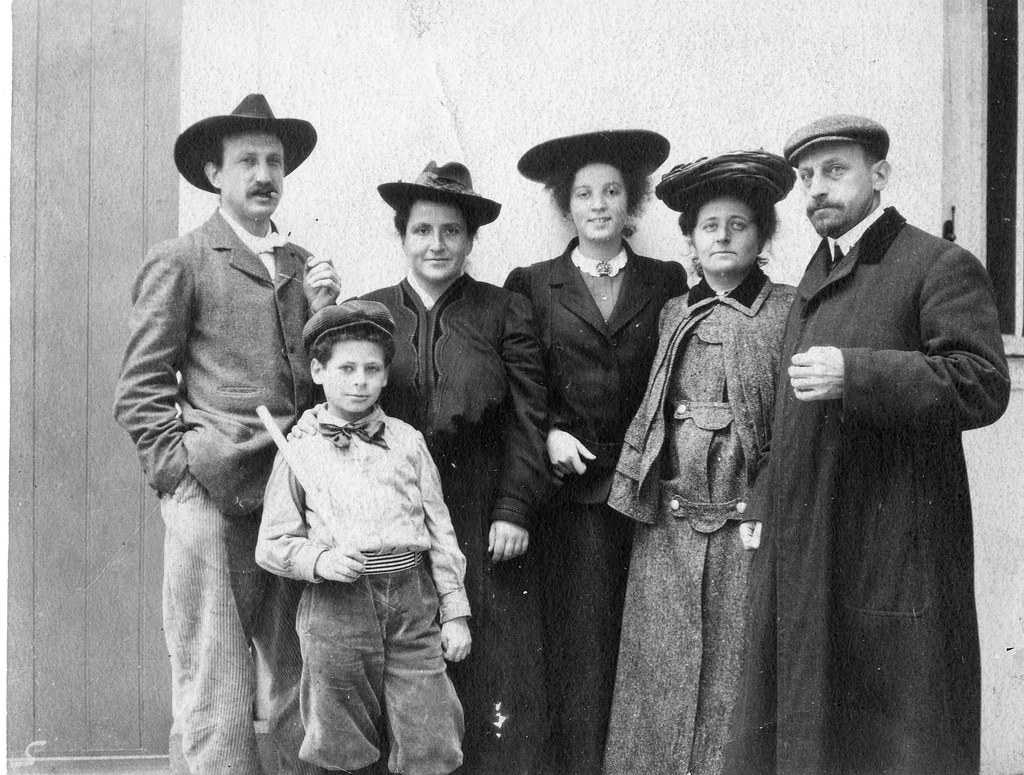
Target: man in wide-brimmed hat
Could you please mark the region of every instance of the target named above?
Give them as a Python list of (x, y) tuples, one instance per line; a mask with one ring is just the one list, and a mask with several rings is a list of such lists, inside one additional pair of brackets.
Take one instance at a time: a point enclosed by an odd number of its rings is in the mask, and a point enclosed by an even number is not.
[(302, 732), (298, 711), (297, 682), (301, 664), (294, 624), (297, 584), (261, 570), (253, 561), (264, 489), (274, 457), (274, 444), (254, 412), (264, 403), (281, 426), (287, 426), (313, 402), (313, 386), (301, 333), (311, 313), (336, 301), (338, 278), (329, 260), (315, 258), (283, 236), (270, 220), (283, 194), (283, 179), (306, 159), (316, 144), (315, 128), (304, 120), (275, 118), (264, 96), (252, 93), (230, 114), (207, 118), (186, 129), (177, 140), (174, 159), (182, 176), (199, 189), (219, 194), (220, 205), (209, 220), (195, 231), (151, 248), (134, 284), (130, 334), (116, 391), (115, 416), (134, 441), (149, 483), (158, 492), (166, 526), (164, 572), (164, 626), (172, 667), (172, 760), (179, 744), (191, 773), (261, 773), (252, 716), (257, 672), (249, 648), (253, 645), (270, 668), (271, 725), (285, 772), (316, 771), (296, 758)]

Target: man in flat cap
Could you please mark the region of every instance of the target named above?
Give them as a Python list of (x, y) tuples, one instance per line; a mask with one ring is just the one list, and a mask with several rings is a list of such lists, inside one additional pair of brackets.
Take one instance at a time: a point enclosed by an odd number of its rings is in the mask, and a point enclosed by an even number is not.
[(882, 209), (879, 199), (889, 180), (888, 133), (877, 122), (854, 116), (831, 116), (798, 131), (785, 143), (785, 158), (799, 171), (810, 221), (823, 240), (802, 278), (787, 324), (769, 457), (748, 504), (746, 515), (763, 523), (752, 572), (747, 657), (725, 767), (732, 775), (759, 773), (953, 774), (979, 772), (980, 679), (978, 635), (974, 597), (971, 506), (960, 432), (993, 423), (1008, 405), (1009, 379), (991, 286), (983, 265), (967, 251), (912, 226), (892, 207)]
[(275, 118), (264, 96), (247, 96), (232, 114), (203, 119), (182, 132), (175, 146), (175, 163), (185, 179), (200, 189), (219, 194), (220, 206), (201, 228), (151, 248), (134, 283), (130, 334), (116, 391), (115, 418), (132, 436), (149, 483), (158, 493), (166, 527), (164, 553), (164, 626), (172, 667), (172, 763), (179, 769), (178, 746), (193, 775), (261, 774), (253, 721), (256, 678), (252, 647), (269, 667), (270, 726), (281, 757), (282, 772), (316, 772), (296, 758), (302, 735), (296, 688), (302, 664), (293, 623), (300, 585), (260, 569), (254, 558), (264, 490), (275, 454), (273, 442), (254, 412), (264, 403), (281, 426), (290, 425), (313, 401), (313, 387), (301, 332), (311, 313), (336, 301), (339, 280), (329, 260), (315, 258), (279, 233), (270, 219), (283, 194), (283, 178), (306, 159), (316, 144), (316, 130), (307, 121)]

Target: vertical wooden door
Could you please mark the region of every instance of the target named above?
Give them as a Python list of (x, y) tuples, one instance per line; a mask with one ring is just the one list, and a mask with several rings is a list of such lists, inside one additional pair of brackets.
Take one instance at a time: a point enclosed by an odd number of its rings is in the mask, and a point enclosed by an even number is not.
[(130, 285), (147, 246), (177, 233), (177, 182), (171, 148), (179, 127), (181, 0), (15, 0), (13, 9), (12, 248), (12, 358), (8, 685), (8, 754), (17, 757), (33, 742), (35, 754), (164, 753), (169, 722), (169, 674), (160, 623), (162, 528), (154, 497), (146, 491), (130, 441), (112, 419), (112, 396), (127, 330)]

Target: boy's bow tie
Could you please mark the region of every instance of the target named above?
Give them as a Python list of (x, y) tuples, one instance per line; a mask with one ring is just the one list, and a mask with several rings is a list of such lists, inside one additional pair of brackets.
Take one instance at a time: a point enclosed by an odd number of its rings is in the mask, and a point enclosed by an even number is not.
[(383, 420), (378, 419), (367, 423), (355, 424), (348, 424), (341, 426), (320, 421), (320, 433), (340, 449), (344, 450), (349, 448), (352, 436), (356, 435), (364, 442), (388, 449), (390, 449), (384, 438), (385, 425)]

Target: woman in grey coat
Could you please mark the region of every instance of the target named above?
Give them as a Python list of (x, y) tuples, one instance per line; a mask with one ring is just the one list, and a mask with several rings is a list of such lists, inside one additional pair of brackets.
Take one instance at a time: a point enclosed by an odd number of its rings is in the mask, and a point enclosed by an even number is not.
[(680, 215), (680, 229), (693, 250), (702, 279), (688, 294), (669, 301), (661, 313), (659, 343), (645, 397), (627, 432), (608, 504), (637, 522), (630, 565), (614, 699), (604, 765), (606, 775), (629, 773), (715, 775), (720, 772), (722, 747), (735, 697), (741, 657), (745, 594), (756, 522), (743, 522), (742, 505), (758, 468), (760, 450), (767, 443), (785, 320), (795, 290), (771, 283), (760, 268), (762, 250), (776, 228), (775, 204), (791, 190), (796, 175), (781, 157), (762, 152), (741, 152), (680, 165), (665, 175), (655, 194)]

